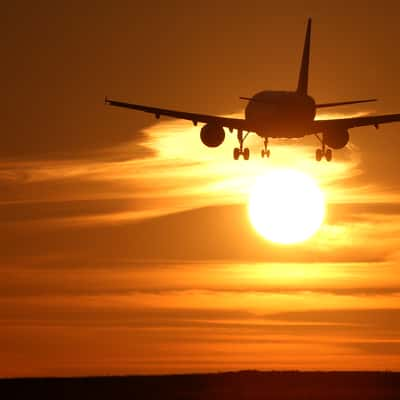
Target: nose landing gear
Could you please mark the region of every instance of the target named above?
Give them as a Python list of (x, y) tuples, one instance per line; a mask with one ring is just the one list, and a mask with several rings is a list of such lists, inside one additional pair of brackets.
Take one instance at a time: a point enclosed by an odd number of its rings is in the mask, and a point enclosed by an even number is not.
[(269, 158), (270, 156), (270, 150), (268, 148), (268, 138), (265, 138), (264, 141), (264, 150), (263, 148), (261, 152), (261, 156), (262, 158), (266, 157)]

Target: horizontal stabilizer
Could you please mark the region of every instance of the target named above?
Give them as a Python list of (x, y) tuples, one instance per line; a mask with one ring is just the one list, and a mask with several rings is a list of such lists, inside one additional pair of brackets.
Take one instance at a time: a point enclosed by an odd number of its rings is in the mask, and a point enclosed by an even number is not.
[(322, 108), (339, 106), (355, 104), (371, 102), (374, 102), (378, 100), (376, 99), (368, 99), (364, 100), (358, 100), (342, 102), (326, 103), (320, 104), (316, 104), (316, 108)]
[(245, 100), (253, 102), (257, 102), (266, 104), (270, 104), (270, 102), (260, 99), (251, 98), (247, 97), (241, 97), (243, 96), (239, 97), (239, 99), (244, 100)]
[(264, 102), (253, 98), (245, 97), (240, 96), (239, 99), (244, 100), (251, 101)]

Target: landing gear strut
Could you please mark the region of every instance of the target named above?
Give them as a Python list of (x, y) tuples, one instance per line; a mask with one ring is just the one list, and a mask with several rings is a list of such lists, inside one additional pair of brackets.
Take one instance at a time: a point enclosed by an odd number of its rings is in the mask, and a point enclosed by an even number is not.
[(261, 152), (261, 156), (262, 158), (266, 157), (269, 158), (270, 156), (270, 150), (268, 148), (268, 138), (265, 138), (264, 141), (264, 150), (263, 148)]
[(239, 143), (239, 148), (234, 148), (233, 154), (233, 158), (236, 160), (240, 159), (239, 158), (241, 154), (245, 160), (249, 160), (250, 154), (250, 152), (248, 148), (243, 148), (243, 144), (245, 139), (246, 139), (249, 134), (249, 132), (247, 132), (243, 137), (243, 132), (242, 130), (238, 130), (237, 136)]
[(332, 160), (332, 150), (328, 148), (327, 150), (325, 147), (325, 143), (323, 139), (321, 139), (317, 134), (316, 136), (321, 143), (322, 147), (322, 148), (317, 149), (315, 153), (316, 161), (320, 162), (322, 158), (325, 157), (328, 162)]

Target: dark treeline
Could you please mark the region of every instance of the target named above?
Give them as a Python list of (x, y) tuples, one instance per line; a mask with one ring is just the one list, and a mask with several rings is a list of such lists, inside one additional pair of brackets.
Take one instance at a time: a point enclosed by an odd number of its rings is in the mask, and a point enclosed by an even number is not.
[(239, 399), (304, 400), (328, 400), (332, 399), (343, 400), (376, 400), (400, 400), (400, 373), (384, 372), (269, 372), (245, 371), (233, 373), (157, 376), (96, 377), (80, 378), (38, 378), (6, 379), (0, 380), (0, 389), (1, 397), (5, 399), (125, 399), (226, 399), (232, 400)]

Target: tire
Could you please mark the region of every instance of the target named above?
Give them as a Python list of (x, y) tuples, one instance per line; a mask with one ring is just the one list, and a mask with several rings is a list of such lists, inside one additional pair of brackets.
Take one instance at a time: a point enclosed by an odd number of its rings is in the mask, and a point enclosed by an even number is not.
[(271, 157), (270, 156), (270, 150), (267, 150), (266, 153), (267, 158)]
[(327, 161), (330, 162), (332, 159), (332, 151), (331, 149), (327, 149), (325, 156)]
[(238, 148), (234, 148), (233, 152), (233, 156), (234, 160), (238, 160), (240, 155), (240, 149)]
[(317, 162), (321, 161), (322, 157), (322, 151), (321, 149), (317, 149), (315, 155), (316, 161), (319, 161)]
[(243, 152), (243, 156), (245, 160), (249, 160), (250, 154), (250, 152), (248, 148), (245, 148)]
[(264, 149), (262, 149), (261, 153), (261, 157), (264, 158), (266, 154)]

